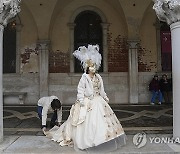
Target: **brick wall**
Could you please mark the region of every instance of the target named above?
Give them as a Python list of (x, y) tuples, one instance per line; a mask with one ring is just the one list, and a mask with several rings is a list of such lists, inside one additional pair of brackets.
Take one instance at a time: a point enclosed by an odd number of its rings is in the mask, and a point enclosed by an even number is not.
[(112, 38), (112, 34), (108, 32), (108, 41), (107, 39), (108, 43), (108, 72), (128, 72), (128, 55), (127, 40), (119, 35), (113, 40)]
[(65, 53), (60, 51), (55, 51), (57, 52), (49, 52), (49, 73), (66, 73), (70, 72), (70, 61), (69, 57), (70, 59), (69, 53)]
[(140, 45), (138, 53), (138, 72), (151, 72), (152, 68), (157, 68), (156, 63), (154, 61), (150, 61), (150, 64), (147, 64), (144, 59), (146, 58), (143, 58), (147, 56), (148, 55), (146, 54), (151, 55), (151, 51), (147, 50), (148, 49), (142, 48)]
[(38, 50), (36, 47), (35, 49), (29, 48), (25, 48), (24, 51), (25, 52), (21, 54), (21, 63), (24, 64), (29, 63), (29, 61), (31, 53), (34, 53), (38, 55)]

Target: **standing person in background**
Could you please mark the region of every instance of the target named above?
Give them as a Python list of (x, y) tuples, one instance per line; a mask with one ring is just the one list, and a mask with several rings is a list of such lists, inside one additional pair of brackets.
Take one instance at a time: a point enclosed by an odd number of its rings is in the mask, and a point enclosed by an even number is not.
[(38, 104), (38, 115), (39, 117), (42, 121), (42, 127), (41, 127), (43, 132), (45, 132), (47, 127), (46, 122), (47, 124), (47, 116), (49, 111), (53, 111), (54, 112), (51, 119), (50, 126), (51, 127), (55, 126), (56, 122), (56, 120), (58, 120), (58, 124), (60, 127), (62, 120), (62, 108), (61, 103), (58, 98), (59, 97), (53, 96), (46, 96), (48, 97), (43, 97), (39, 99)]
[(163, 73), (162, 78), (160, 81), (160, 88), (163, 95), (163, 97), (165, 101), (166, 104), (171, 103), (172, 95), (172, 91), (171, 93), (172, 89), (172, 84), (170, 78), (169, 80), (166, 74), (164, 74)]
[(154, 77), (151, 81), (149, 85), (149, 89), (152, 93), (151, 103), (149, 104), (154, 105), (155, 103), (155, 101), (158, 96), (158, 102), (159, 100), (158, 104), (161, 105), (162, 101), (162, 94), (160, 88), (160, 84), (158, 79), (158, 75), (154, 75)]

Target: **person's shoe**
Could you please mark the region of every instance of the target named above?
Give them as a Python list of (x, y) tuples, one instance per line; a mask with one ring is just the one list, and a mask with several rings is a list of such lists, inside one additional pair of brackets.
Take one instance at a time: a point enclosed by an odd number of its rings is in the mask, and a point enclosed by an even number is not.
[(159, 102), (157, 103), (160, 105), (163, 103)]
[(153, 102), (149, 103), (152, 105), (155, 105), (155, 103)]

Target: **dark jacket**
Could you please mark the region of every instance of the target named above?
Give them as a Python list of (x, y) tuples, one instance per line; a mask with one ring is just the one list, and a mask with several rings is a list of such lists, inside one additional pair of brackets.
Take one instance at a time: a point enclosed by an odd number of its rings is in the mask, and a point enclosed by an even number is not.
[(172, 91), (172, 84), (170, 79), (164, 80), (165, 79), (161, 79), (160, 82), (160, 88), (162, 92), (165, 91), (165, 92), (170, 91)]
[(156, 80), (153, 78), (149, 85), (149, 89), (150, 91), (154, 90), (155, 91), (159, 91), (160, 89), (160, 87), (159, 80)]

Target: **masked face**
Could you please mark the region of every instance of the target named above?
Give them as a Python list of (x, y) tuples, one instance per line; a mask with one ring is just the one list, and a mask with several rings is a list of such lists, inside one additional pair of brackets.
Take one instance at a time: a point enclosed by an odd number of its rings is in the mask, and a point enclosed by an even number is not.
[(94, 66), (90, 66), (89, 69), (90, 72), (95, 73), (96, 71), (96, 69), (95, 64)]

